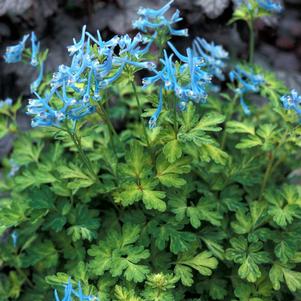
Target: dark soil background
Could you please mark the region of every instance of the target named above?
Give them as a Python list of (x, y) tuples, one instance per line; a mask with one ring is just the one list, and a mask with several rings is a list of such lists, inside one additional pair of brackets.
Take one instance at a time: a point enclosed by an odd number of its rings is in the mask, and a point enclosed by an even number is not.
[[(41, 42), (42, 49), (49, 48), (49, 55), (47, 63), (47, 71), (54, 71), (59, 64), (69, 62), (66, 46), (72, 44), (72, 37), (79, 37), (82, 26), (86, 23), (89, 31), (94, 34), (99, 28), (104, 38), (126, 33), (134, 34), (130, 24), (137, 18), (136, 12), (140, 6), (149, 7), (159, 7), (167, 2), (167, 0), (65, 0), (0, 0), (0, 55), (2, 56), (6, 46), (17, 42), (26, 33), (35, 31)], [(266, 18), (257, 22), (256, 62), (276, 70), (278, 77), (284, 80), (290, 88), (294, 88), (301, 92), (301, 0), (282, 0), (285, 10), (281, 16)], [(185, 48), (190, 45), (192, 39), (198, 35), (221, 44), (234, 56), (247, 59), (248, 39), (248, 29), (242, 22), (228, 27), (227, 23), (231, 17), (234, 5), (231, 0), (175, 0), (174, 6), (180, 9), (184, 19), (180, 26), (189, 28), (190, 39), (180, 38), (173, 39), (179, 47)], [(29, 97), (29, 86), (35, 76), (33, 68), (20, 64), (5, 64), (1, 57), (0, 62), (0, 99), (10, 97), (14, 99), (21, 95)], [(0, 142), (0, 156), (10, 151), (12, 136)], [(24, 117), (19, 120), (24, 128), (28, 127), (28, 123)]]

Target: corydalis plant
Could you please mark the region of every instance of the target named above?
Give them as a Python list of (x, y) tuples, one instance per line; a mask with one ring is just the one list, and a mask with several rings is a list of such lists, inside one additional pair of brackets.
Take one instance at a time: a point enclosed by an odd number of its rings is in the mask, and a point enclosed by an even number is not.
[[(139, 9), (145, 21), (145, 30), (132, 37), (124, 34), (105, 41), (99, 32), (94, 36), (83, 27), (81, 36), (68, 47), (71, 62), (60, 66), (49, 84), (41, 85), (28, 106), (35, 128), (25, 133), (15, 130), (17, 137), (11, 154), (3, 160), (3, 180), (1, 184), (0, 221), (1, 249), (0, 300), (53, 300), (53, 287), (56, 300), (73, 300), (130, 301), (193, 301), (197, 300), (254, 301), (299, 300), (301, 288), (300, 255), (301, 197), (298, 172), (300, 168), (300, 96), (295, 90), (291, 92), (270, 72), (259, 66), (242, 62), (233, 65), (222, 47), (199, 37), (184, 51), (167, 42), (171, 37), (168, 15), (172, 2), (160, 9)], [(0, 102), (0, 136), (12, 131), (20, 102)], [(39, 46), (33, 36), (32, 53), (24, 50), (23, 57), (34, 61)], [(252, 93), (264, 104), (250, 106)], [(146, 27), (148, 21), (158, 25)], [(171, 22), (179, 19), (176, 12)], [(212, 89), (212, 81), (219, 89)], [(145, 118), (150, 118), (147, 128)]]

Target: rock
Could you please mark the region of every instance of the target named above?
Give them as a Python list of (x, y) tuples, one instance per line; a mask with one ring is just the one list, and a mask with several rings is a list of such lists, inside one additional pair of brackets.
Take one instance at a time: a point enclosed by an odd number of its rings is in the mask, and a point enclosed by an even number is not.
[(295, 46), (295, 40), (292, 38), (288, 36), (280, 36), (276, 41), (276, 46), (280, 48), (281, 49), (288, 50), (292, 50)]
[(275, 68), (285, 70), (292, 71), (296, 71), (300, 70), (300, 60), (292, 53), (279, 52), (277, 55), (274, 59), (275, 65), (274, 63)]

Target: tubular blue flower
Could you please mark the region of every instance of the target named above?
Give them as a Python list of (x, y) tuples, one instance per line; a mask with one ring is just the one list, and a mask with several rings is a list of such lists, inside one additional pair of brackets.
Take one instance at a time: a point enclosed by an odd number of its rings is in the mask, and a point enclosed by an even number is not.
[(25, 44), (27, 40), (29, 37), (29, 35), (24, 35), (21, 41), (16, 45), (10, 46), (6, 48), (6, 51), (4, 55), (4, 59), (6, 63), (16, 63), (21, 61), (22, 60), (22, 56), (25, 46)]
[(60, 299), (58, 294), (57, 290), (54, 291), (55, 301), (73, 301), (77, 300), (82, 301), (98, 301), (100, 300), (96, 297), (91, 295), (84, 295), (82, 290), (80, 282), (78, 282), (78, 288), (77, 290), (73, 289), (71, 281), (71, 280), (69, 277), (67, 284), (63, 286), (65, 286), (64, 295), (63, 299)]
[(31, 65), (35, 67), (39, 64), (38, 60), (38, 56), (39, 52), (40, 44), (37, 40), (37, 38), (34, 32), (32, 32), (31, 35), (31, 42), (32, 46), (31, 57)]
[(301, 96), (300, 94), (299, 96), (297, 91), (293, 89), (290, 94), (282, 96), (280, 99), (282, 103), (284, 108), (288, 110), (293, 110), (299, 115), (301, 115)]
[[(71, 120), (74, 125), (76, 121), (95, 112), (95, 107), (92, 100), (99, 101), (102, 97), (100, 92), (119, 79), (126, 65), (131, 65), (141, 69), (155, 70), (155, 64), (147, 61), (143, 61), (142, 57), (148, 50), (156, 35), (147, 40), (139, 34), (132, 38), (127, 35), (120, 37), (116, 36), (108, 41), (103, 41), (99, 31), (96, 38), (86, 31), (86, 26), (83, 26), (81, 37), (78, 42), (74, 39), (74, 44), (67, 48), (72, 58), (70, 65), (60, 65), (57, 72), (53, 74), (50, 91), (45, 97), (41, 96), (36, 93), (37, 99), (31, 100), (27, 108), (28, 114), (33, 115), (32, 126), (55, 126), (59, 127), (65, 120)], [(32, 90), (35, 92), (40, 83), (42, 76), (42, 69), (39, 77), (32, 85)], [(92, 51), (92, 47), (98, 54)], [(60, 103), (59, 109), (56, 103)]]
[(203, 57), (207, 65), (209, 72), (210, 73), (214, 76), (221, 80), (222, 80), (226, 79), (223, 73), (223, 69), (225, 66), (225, 60), (228, 59), (228, 52), (225, 51), (222, 46), (218, 45), (215, 45), (213, 42), (209, 43), (204, 39), (197, 37), (193, 42), (193, 49), (194, 55), (198, 56)]
[(162, 7), (163, 8), (157, 9), (145, 8), (141, 7), (139, 8), (137, 13), (138, 15), (150, 18), (157, 18), (164, 15), (171, 7), (171, 4), (175, 1), (173, 0), (172, 0)]
[(232, 70), (229, 74), (230, 79), (232, 82), (236, 81), (238, 86), (237, 87), (235, 91), (240, 97), (240, 103), (245, 114), (250, 115), (251, 113), (244, 99), (245, 94), (251, 92), (255, 93), (259, 91), (260, 87), (264, 82), (264, 78), (260, 75), (254, 74), (252, 70), (248, 72), (237, 65), (234, 70)]
[[(196, 103), (205, 102), (207, 97), (206, 87), (211, 83), (211, 75), (202, 68), (206, 66), (203, 59), (194, 55), (192, 50), (189, 47), (186, 51), (186, 55), (181, 54), (170, 42), (169, 45), (174, 53), (168, 56), (166, 50), (163, 51), (164, 56), (161, 60), (162, 68), (160, 71), (154, 70), (155, 75), (143, 79), (143, 87), (147, 87), (149, 85), (160, 81), (166, 90), (172, 90), (176, 96), (180, 100), (178, 105), (180, 109), (184, 109), (186, 106), (185, 104), (190, 100)], [(173, 60), (174, 54), (177, 56), (180, 61), (174, 64)]]
[(173, 25), (181, 21), (180, 13), (177, 9), (170, 19), (166, 19), (165, 15), (170, 8), (174, 0), (172, 0), (165, 5), (159, 9), (143, 8), (139, 8), (138, 12), (139, 18), (133, 22), (133, 27), (142, 31), (146, 33), (150, 31), (157, 31), (164, 28), (167, 29), (170, 35), (183, 36), (188, 36), (188, 29), (182, 29), (178, 30), (173, 28)]
[(86, 25), (84, 25), (82, 29), (82, 33), (81, 38), (77, 43), (74, 37), (73, 42), (74, 44), (67, 47), (68, 52), (69, 50), (70, 55), (72, 55), (79, 51), (79, 50), (83, 49), (85, 42)]
[(14, 248), (16, 248), (18, 239), (18, 234), (16, 230), (14, 230), (11, 234), (11, 236)]
[(149, 121), (149, 128), (152, 129), (156, 127), (157, 120), (162, 110), (163, 104), (163, 89), (161, 85), (160, 90), (159, 99), (159, 103), (157, 108), (155, 112), (151, 117)]
[(7, 98), (3, 101), (2, 99), (0, 102), (0, 109), (6, 106), (8, 107), (12, 105), (13, 101), (11, 98)]
[(37, 90), (41, 83), (43, 79), (44, 67), (44, 62), (41, 62), (40, 67), (40, 69), (38, 77), (31, 85), (31, 91), (32, 93)]
[(257, 0), (258, 5), (262, 8), (270, 12), (275, 13), (280, 13), (284, 10), (283, 9), (282, 5), (271, 0)]

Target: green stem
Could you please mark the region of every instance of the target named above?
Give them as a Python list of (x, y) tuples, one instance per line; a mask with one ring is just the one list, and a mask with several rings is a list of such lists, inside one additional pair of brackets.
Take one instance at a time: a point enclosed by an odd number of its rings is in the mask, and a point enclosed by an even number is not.
[(99, 104), (97, 108), (97, 112), (101, 118), (107, 126), (109, 130), (110, 141), (112, 148), (113, 151), (115, 155), (116, 159), (118, 159), (117, 152), (115, 147), (114, 138), (113, 136), (119, 137), (106, 111), (103, 107), (103, 106)]
[(24, 272), (19, 268), (16, 268), (16, 270), (19, 274), (25, 278), (25, 280), (30, 287), (32, 288), (36, 287), (34, 285)]
[(265, 172), (263, 181), (261, 187), (259, 200), (261, 200), (267, 184), (269, 179), (271, 175), (272, 170), (274, 161), (274, 156), (272, 152), (270, 152), (269, 155), (269, 161)]
[(78, 151), (81, 158), (83, 162), (86, 166), (89, 171), (91, 177), (95, 179), (97, 183), (99, 181), (98, 177), (93, 169), (92, 164), (89, 159), (84, 152), (82, 148), (80, 140), (77, 136), (75, 132), (73, 133), (69, 130), (67, 130), (67, 131), (71, 138)]
[[(231, 119), (235, 106), (236, 103), (239, 96), (238, 94), (235, 94), (234, 98), (231, 104), (230, 105), (229, 110), (226, 117), (225, 124)], [(227, 133), (225, 128), (223, 134), (221, 141), (221, 147), (223, 151), (224, 149), (226, 144), (227, 138)]]
[(173, 106), (174, 124), (174, 128), (176, 133), (178, 132), (178, 128), (177, 113), (177, 104), (176, 99), (174, 96)]
[(145, 138), (146, 142), (148, 147), (150, 148), (150, 145), (147, 132), (145, 126), (144, 121), (142, 115), (142, 109), (139, 98), (137, 93), (136, 86), (133, 80), (131, 83), (132, 87), (136, 100), (138, 108), (138, 111), (140, 116), (140, 120), (142, 125)]
[(252, 20), (248, 22), (250, 34), (249, 35), (249, 63), (252, 64), (254, 63), (254, 58), (255, 42), (255, 38), (254, 25), (253, 18)]
[(277, 152), (286, 141), (289, 132), (290, 131), (286, 130), (281, 140), (278, 145), (275, 149), (273, 153), (271, 151), (269, 154), (269, 162), (267, 166), (263, 181), (261, 187), (259, 200), (261, 200), (267, 184), (270, 177), (272, 173), (278, 166), (282, 161), (282, 159), (280, 159), (274, 163), (276, 155)]
[(113, 135), (118, 136), (118, 135), (108, 115), (106, 111), (101, 104), (98, 104), (97, 111), (97, 112), (106, 124)]

